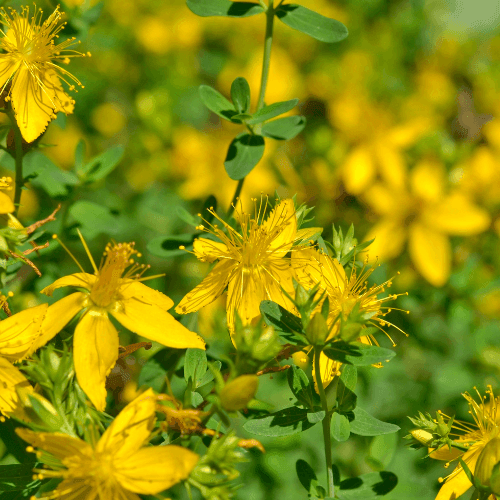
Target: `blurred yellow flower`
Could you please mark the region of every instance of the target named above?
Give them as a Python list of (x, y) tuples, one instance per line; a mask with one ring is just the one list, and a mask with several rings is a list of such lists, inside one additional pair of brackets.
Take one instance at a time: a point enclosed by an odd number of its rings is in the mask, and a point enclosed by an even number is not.
[(298, 237), (296, 213), (294, 203), (291, 199), (282, 200), (269, 214), (266, 220), (263, 220), (267, 199), (263, 199), (253, 218), (236, 206), (235, 216), (240, 226), (240, 232), (234, 229), (212, 212), (215, 217), (222, 223), (224, 230), (219, 228), (216, 224), (206, 227), (202, 224), (198, 228), (218, 238), (220, 242), (205, 238), (199, 238), (194, 241), (194, 254), (199, 260), (209, 262), (219, 261), (205, 279), (184, 297), (176, 308), (177, 312), (183, 314), (196, 311), (209, 304), (222, 294), (228, 287), (227, 308), (227, 321), (231, 334), (234, 330), (236, 311), (245, 325), (260, 314), (260, 302), (267, 299), (287, 307), (293, 307), (284, 294), (282, 288), (293, 295), (292, 271), (289, 260), (285, 256), (291, 249)]
[(110, 138), (122, 130), (127, 125), (127, 119), (122, 109), (117, 105), (111, 102), (107, 102), (100, 105), (93, 110), (91, 117), (91, 122), (95, 129), (105, 137)]
[[(459, 437), (454, 439), (460, 444), (468, 447), (466, 453), (455, 448), (450, 449), (446, 446), (430, 453), (430, 457), (435, 459), (450, 462), (462, 458), (470, 470), (474, 474), (476, 464), (481, 452), (489, 441), (497, 437), (500, 431), (500, 398), (494, 396), (491, 386), (489, 386), (484, 397), (476, 390), (479, 397), (479, 403), (468, 393), (462, 394), (469, 404), (469, 412), (474, 419), (474, 423), (465, 422), (454, 420), (452, 428)], [(452, 473), (444, 479), (444, 483), (435, 500), (453, 500), (464, 494), (472, 485), (461, 465), (459, 463)]]
[[(32, 351), (33, 344), (41, 336), (41, 326), (47, 310), (47, 303), (20, 312), (1, 321), (0, 326), (0, 413), (7, 416), (13, 415), (22, 418), (23, 414), (22, 410), (19, 406), (19, 398), (15, 389), (23, 388), (30, 393), (32, 389), (28, 381), (14, 364), (26, 358)], [(5, 304), (6, 298), (3, 294), (0, 298), (0, 305)]]
[(435, 286), (443, 286), (449, 277), (451, 264), (451, 247), (448, 235), (467, 236), (477, 234), (487, 229), (490, 223), (490, 217), (486, 211), (476, 205), (460, 191), (446, 192), (446, 173), (442, 164), (433, 160), (423, 160), (416, 165), (400, 187), (396, 188), (399, 183), (375, 183), (365, 193), (362, 198), (374, 212), (380, 216), (380, 220), (370, 231), (366, 239), (376, 238), (370, 249), (370, 256), (385, 260), (396, 257), (402, 252), (405, 241), (408, 240), (410, 256), (415, 267), (425, 279)]
[(40, 136), (57, 112), (73, 113), (74, 100), (65, 93), (60, 82), (74, 81), (68, 89), (74, 90), (74, 84), (81, 85), (78, 79), (62, 67), (55, 65), (54, 60), (67, 65), (71, 57), (84, 55), (68, 48), (75, 44), (73, 37), (56, 45), (55, 41), (59, 32), (64, 28), (65, 24), (58, 24), (62, 16), (58, 6), (45, 22), (40, 21), (44, 12), (37, 9), (30, 15), (29, 7), (22, 7), (21, 15), (11, 8), (8, 12), (4, 9), (0, 10), (0, 22), (8, 29), (0, 42), (0, 46), (5, 52), (0, 55), (0, 84), (2, 92), (7, 91), (6, 101), (11, 100), (17, 123), (26, 142), (32, 142)]
[[(158, 446), (145, 446), (154, 428), (155, 422), (156, 397), (150, 388), (124, 408), (94, 446), (76, 437), (61, 433), (43, 433), (20, 428), (16, 429), (18, 435), (37, 449), (36, 453), (39, 460), (50, 465), (46, 468), (35, 470), (38, 478), (62, 478), (61, 482), (54, 491), (42, 494), (40, 498), (49, 499), (58, 498), (62, 500), (80, 499), (108, 500), (113, 499), (140, 500), (138, 494), (147, 495), (156, 495), (187, 478), (199, 459), (198, 455), (186, 448), (174, 445)], [(31, 446), (27, 450), (36, 452)]]
[[(4, 192), (0, 191), (0, 214), (6, 214), (14, 212), (15, 208), (12, 199)], [(11, 190), (12, 178), (10, 177), (2, 177), (0, 180), (0, 189), (7, 190)]]
[[(357, 305), (361, 314), (371, 314), (370, 323), (382, 330), (386, 326), (393, 326), (399, 330), (396, 326), (388, 322), (384, 317), (392, 310), (382, 305), (387, 301), (394, 300), (398, 295), (389, 295), (378, 299), (379, 294), (385, 291), (385, 287), (390, 287), (392, 284), (390, 280), (380, 285), (367, 286), (367, 279), (374, 269), (365, 267), (358, 273), (354, 267), (348, 278), (343, 267), (337, 260), (316, 249), (311, 248), (297, 251), (292, 254), (292, 266), (296, 274), (297, 281), (306, 289), (310, 289), (319, 284), (319, 293), (326, 291), (326, 296), (329, 300), (329, 312), (327, 322), (330, 329), (341, 313), (345, 320)], [(341, 362), (332, 360), (322, 353), (320, 359), (321, 378), (324, 388), (328, 386), (335, 376), (340, 373)], [(378, 344), (373, 335), (359, 337), (359, 341), (366, 344)], [(340, 334), (338, 326), (330, 332), (329, 340)], [(396, 345), (389, 336), (394, 347)]]
[(132, 243), (107, 244), (103, 257), (103, 262), (98, 270), (89, 252), (89, 257), (94, 268), (94, 274), (87, 274), (81, 267), (81, 272), (58, 279), (51, 285), (41, 291), (50, 297), (55, 289), (68, 286), (84, 289), (55, 302), (48, 308), (46, 318), (42, 327), (43, 332), (35, 347), (39, 348), (65, 327), (68, 322), (77, 314), (83, 310), (74, 334), (74, 362), (77, 379), (81, 387), (98, 410), (103, 411), (106, 403), (105, 379), (118, 359), (118, 333), (108, 316), (110, 314), (126, 328), (137, 334), (171, 348), (194, 348), (205, 349), (205, 343), (201, 337), (185, 328), (167, 312), (173, 305), (173, 301), (161, 292), (152, 289), (141, 283), (143, 272), (149, 267), (134, 263), (133, 255), (140, 256)]

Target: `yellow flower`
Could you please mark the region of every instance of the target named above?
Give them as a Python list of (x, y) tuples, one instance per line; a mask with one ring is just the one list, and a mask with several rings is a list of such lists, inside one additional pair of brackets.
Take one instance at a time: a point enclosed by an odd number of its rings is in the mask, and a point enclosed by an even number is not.
[[(450, 461), (457, 460), (460, 456), (474, 475), (477, 461), (482, 451), (488, 442), (497, 437), (500, 431), (500, 398), (494, 396), (491, 386), (489, 386), (483, 398), (478, 391), (479, 403), (467, 392), (462, 394), (469, 404), (469, 412), (474, 420), (474, 424), (455, 420), (452, 427), (455, 431), (455, 441), (469, 449), (465, 452), (452, 447), (451, 451), (445, 446), (429, 454), (431, 458), (447, 461), (446, 468)], [(466, 492), (472, 485), (461, 465), (459, 463), (452, 473), (445, 478), (436, 500), (454, 500)]]
[[(308, 290), (319, 284), (319, 293), (325, 291), (329, 301), (329, 311), (327, 322), (330, 329), (341, 314), (345, 320), (357, 305), (360, 314), (371, 314), (369, 324), (375, 326), (383, 331), (384, 326), (393, 326), (401, 331), (398, 327), (386, 321), (385, 317), (392, 309), (382, 306), (385, 302), (396, 299), (397, 295), (391, 295), (378, 299), (378, 294), (385, 291), (385, 286), (390, 287), (392, 284), (390, 280), (380, 285), (374, 285), (368, 288), (366, 279), (372, 274), (373, 268), (363, 268), (359, 275), (354, 267), (348, 278), (343, 267), (336, 259), (318, 250), (311, 248), (295, 252), (292, 256), (292, 263), (299, 283)], [(321, 378), (324, 387), (328, 386), (334, 377), (340, 373), (341, 362), (332, 360), (322, 353), (320, 359)], [(372, 335), (359, 337), (359, 341), (365, 344), (373, 344), (378, 345), (374, 337)], [(329, 340), (339, 334), (339, 329), (336, 325), (330, 333)], [(389, 336), (394, 347), (396, 345)]]
[[(35, 470), (39, 479), (52, 478), (59, 478), (63, 479), (54, 492), (44, 493), (40, 498), (68, 500), (77, 498), (100, 500), (120, 499), (127, 500), (140, 500), (138, 494), (155, 495), (169, 488), (180, 481), (186, 479), (198, 461), (198, 455), (187, 449), (176, 445), (156, 446), (143, 446), (149, 439), (155, 423), (156, 396), (150, 388), (123, 409), (94, 446), (78, 438), (61, 433), (42, 433), (20, 428), (15, 429), (19, 436), (33, 446), (40, 449), (36, 452), (38, 460), (44, 461), (51, 468)], [(35, 451), (30, 446), (28, 451)]]
[(73, 112), (74, 100), (65, 93), (61, 84), (61, 80), (66, 83), (73, 82), (68, 89), (74, 90), (76, 84), (81, 86), (79, 80), (66, 70), (53, 62), (58, 61), (67, 65), (72, 57), (84, 55), (68, 48), (74, 44), (74, 37), (60, 43), (54, 43), (65, 24), (58, 24), (63, 14), (57, 8), (43, 23), (41, 19), (44, 12), (36, 9), (31, 16), (29, 7), (22, 7), (21, 15), (11, 8), (8, 12), (4, 9), (0, 10), (0, 22), (6, 27), (6, 31), (0, 31), (4, 35), (0, 42), (0, 46), (4, 51), (0, 56), (0, 85), (2, 92), (7, 92), (6, 101), (11, 100), (17, 123), (26, 142), (32, 142), (43, 133), (51, 119), (55, 118), (55, 113), (61, 111), (67, 114)]
[(35, 349), (46, 343), (56, 334), (79, 312), (83, 311), (74, 333), (74, 362), (77, 379), (80, 385), (97, 409), (104, 410), (106, 397), (105, 380), (118, 358), (118, 333), (108, 316), (109, 313), (126, 328), (137, 334), (172, 348), (194, 348), (205, 349), (205, 344), (202, 338), (187, 329), (177, 321), (167, 312), (173, 305), (173, 301), (161, 292), (152, 289), (141, 283), (141, 276), (147, 266), (135, 264), (133, 258), (134, 254), (140, 257), (133, 243), (109, 243), (105, 249), (103, 263), (98, 270), (89, 252), (89, 257), (94, 268), (94, 274), (81, 272), (58, 279), (51, 285), (43, 289), (42, 293), (51, 296), (55, 289), (67, 286), (77, 287), (84, 290), (72, 294), (52, 304), (47, 311), (47, 315), (42, 327), (42, 336), (36, 344)]
[[(7, 318), (0, 322), (0, 413), (7, 416), (13, 415), (22, 419), (23, 413), (19, 405), (19, 400), (16, 389), (23, 388), (28, 391), (33, 391), (28, 381), (14, 364), (26, 358), (32, 350), (33, 344), (41, 334), (41, 326), (47, 310), (47, 303), (20, 312)], [(5, 303), (6, 297), (2, 295), (0, 299), (0, 306)]]
[[(12, 200), (6, 193), (0, 192), (0, 214), (8, 214), (14, 212), (15, 208)], [(11, 189), (12, 177), (2, 177), (0, 180), (0, 189), (9, 190)]]
[(201, 225), (197, 228), (216, 236), (221, 242), (205, 238), (199, 238), (194, 241), (194, 253), (199, 260), (210, 262), (219, 261), (203, 281), (183, 298), (176, 308), (177, 313), (185, 314), (196, 311), (213, 301), (228, 288), (227, 305), (227, 321), (231, 334), (234, 330), (235, 313), (238, 313), (244, 324), (248, 324), (260, 314), (259, 308), (260, 302), (267, 299), (287, 307), (293, 307), (281, 289), (293, 295), (292, 271), (289, 259), (284, 257), (292, 248), (294, 242), (301, 238), (302, 232), (297, 232), (297, 221), (294, 203), (291, 199), (284, 199), (270, 213), (266, 220), (259, 223), (263, 216), (263, 201), (253, 220), (249, 214), (237, 209), (235, 215), (240, 227), (239, 232), (227, 224), (213, 212), (212, 213), (223, 225), (227, 232), (215, 225), (208, 227)]
[(445, 173), (442, 165), (434, 161), (423, 160), (413, 169), (405, 186), (396, 189), (389, 184), (375, 183), (365, 194), (363, 198), (373, 210), (381, 216), (381, 220), (370, 231), (366, 239), (376, 238), (370, 249), (370, 254), (386, 261), (397, 256), (403, 251), (404, 242), (408, 240), (410, 256), (416, 268), (425, 279), (435, 286), (443, 286), (449, 277), (451, 264), (451, 247), (448, 235), (456, 235), (467, 236), (477, 234), (487, 229), (490, 219), (488, 213), (474, 204), (463, 194), (457, 191), (449, 193), (445, 190)]

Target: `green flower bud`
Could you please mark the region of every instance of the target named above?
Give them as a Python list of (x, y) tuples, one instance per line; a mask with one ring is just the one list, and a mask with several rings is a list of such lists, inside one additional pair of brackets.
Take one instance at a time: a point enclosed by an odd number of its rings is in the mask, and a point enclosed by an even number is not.
[[(493, 490), (493, 485), (491, 485), (490, 480), (495, 465), (500, 462), (500, 438), (494, 438), (487, 443), (479, 455), (476, 465), (474, 473), (475, 478), (484, 486), (490, 486)], [(494, 475), (494, 479), (495, 487), (494, 491), (497, 495), (500, 488), (500, 478), (498, 473)]]
[(430, 444), (434, 439), (433, 435), (429, 432), (422, 429), (415, 429), (410, 431), (411, 436), (417, 441), (426, 446)]
[(327, 339), (329, 334), (329, 330), (325, 319), (321, 313), (316, 313), (311, 320), (308, 325), (306, 331), (306, 335), (309, 342), (312, 346), (320, 346), (324, 345)]
[(260, 336), (253, 346), (251, 354), (252, 358), (259, 361), (267, 361), (275, 357), (280, 352), (282, 347), (278, 336), (273, 327), (269, 326), (263, 330)]
[(6, 240), (3, 236), (0, 236), (0, 251), (5, 253), (8, 252), (9, 249), (8, 244)]
[(220, 393), (220, 398), (223, 408), (228, 411), (236, 411), (241, 410), (246, 407), (249, 402), (254, 398), (258, 387), (258, 375), (242, 375), (231, 381), (224, 387)]

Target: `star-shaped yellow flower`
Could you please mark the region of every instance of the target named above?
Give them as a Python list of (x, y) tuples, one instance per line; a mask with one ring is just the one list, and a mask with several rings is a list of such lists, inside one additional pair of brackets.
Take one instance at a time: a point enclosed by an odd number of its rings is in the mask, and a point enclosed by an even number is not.
[[(57, 112), (73, 113), (74, 100), (65, 93), (61, 85), (61, 80), (65, 82), (71, 81), (78, 85), (82, 85), (72, 74), (54, 62), (69, 63), (71, 57), (84, 55), (68, 48), (74, 44), (75, 39), (71, 38), (60, 43), (55, 43), (59, 32), (64, 28), (64, 24), (59, 24), (62, 14), (57, 7), (51, 15), (42, 23), (43, 11), (36, 9), (30, 14), (30, 7), (23, 7), (20, 14), (14, 10), (0, 10), (0, 23), (7, 29), (0, 32), (3, 36), (0, 40), (0, 46), (4, 52), (0, 56), (0, 87), (2, 92), (7, 91), (6, 101), (11, 100), (17, 123), (26, 142), (32, 142), (40, 136)], [(74, 89), (74, 85), (70, 85), (70, 90)]]
[(297, 219), (293, 200), (285, 198), (270, 213), (266, 220), (260, 223), (262, 206), (253, 219), (249, 214), (238, 210), (234, 211), (241, 230), (234, 229), (212, 212), (223, 225), (227, 233), (214, 224), (208, 228), (202, 225), (198, 228), (217, 237), (220, 241), (204, 238), (194, 240), (194, 253), (199, 260), (209, 262), (219, 261), (204, 280), (184, 297), (176, 308), (177, 313), (185, 314), (196, 311), (209, 304), (228, 289), (227, 304), (227, 322), (231, 333), (234, 328), (236, 311), (243, 323), (247, 324), (260, 314), (259, 308), (260, 302), (267, 299), (287, 307), (293, 307), (284, 294), (282, 288), (293, 295), (292, 271), (289, 258), (284, 258), (297, 240), (302, 238), (301, 233), (297, 231)]
[(79, 499), (108, 500), (114, 499), (131, 500), (140, 500), (138, 494), (149, 495), (156, 495), (188, 477), (198, 460), (198, 455), (187, 449), (176, 445), (156, 446), (145, 446), (155, 425), (156, 396), (150, 388), (124, 408), (94, 446), (78, 438), (61, 433), (42, 433), (20, 428), (16, 429), (19, 436), (38, 449), (37, 454), (38, 459), (50, 465), (50, 469), (35, 470), (40, 478), (63, 478), (55, 491), (42, 494), (41, 498), (67, 500)]
[[(479, 403), (467, 392), (462, 394), (469, 404), (469, 412), (474, 420), (474, 424), (454, 420), (452, 429), (460, 435), (455, 441), (462, 445), (468, 446), (468, 450), (464, 452), (456, 448), (450, 449), (446, 446), (430, 453), (430, 457), (439, 460), (450, 462), (462, 458), (470, 470), (474, 474), (476, 464), (481, 453), (488, 442), (498, 436), (500, 432), (500, 398), (494, 396), (491, 386), (488, 386), (484, 399), (478, 392)], [(465, 493), (472, 485), (461, 465), (459, 463), (451, 474), (444, 479), (443, 484), (435, 500), (455, 500)]]
[(167, 312), (173, 305), (173, 301), (162, 293), (148, 287), (140, 282), (142, 273), (147, 267), (135, 264), (132, 256), (139, 255), (132, 243), (111, 243), (105, 248), (103, 265), (98, 269), (89, 254), (95, 273), (89, 274), (84, 271), (58, 279), (51, 285), (43, 289), (42, 293), (51, 296), (54, 290), (61, 287), (70, 286), (82, 289), (54, 303), (48, 308), (46, 318), (42, 326), (43, 334), (36, 344), (35, 349), (46, 343), (56, 334), (79, 312), (83, 312), (75, 331), (73, 343), (75, 369), (78, 382), (97, 409), (104, 410), (106, 397), (105, 380), (118, 359), (118, 332), (109, 318), (109, 313), (126, 328), (137, 334), (172, 348), (194, 348), (205, 349), (205, 343), (201, 337), (185, 328)]
[[(386, 326), (394, 326), (384, 318), (391, 310), (382, 305), (387, 301), (396, 299), (397, 295), (390, 295), (378, 299), (379, 294), (392, 285), (390, 281), (368, 288), (366, 280), (373, 270), (372, 268), (364, 268), (359, 274), (354, 267), (348, 278), (343, 267), (337, 260), (318, 250), (311, 248), (295, 252), (292, 256), (292, 263), (299, 283), (309, 290), (319, 283), (319, 293), (325, 291), (329, 301), (329, 311), (327, 323), (330, 328), (337, 321), (340, 313), (346, 319), (356, 305), (359, 309), (360, 314), (370, 314), (370, 323), (382, 330)], [(341, 362), (332, 360), (322, 353), (320, 359), (321, 379), (324, 387), (328, 386), (335, 376), (339, 374)], [(374, 344), (378, 345), (374, 336), (360, 336), (359, 341), (369, 345)], [(339, 329), (336, 325), (330, 333), (330, 339), (339, 334)]]
[[(0, 322), (0, 413), (7, 416), (14, 415), (22, 418), (22, 410), (19, 406), (19, 400), (16, 389), (23, 388), (28, 391), (32, 390), (28, 381), (14, 364), (26, 358), (32, 351), (33, 344), (41, 336), (41, 326), (47, 310), (47, 303), (20, 312), (9, 317)], [(1, 295), (0, 302), (5, 302), (6, 298)]]

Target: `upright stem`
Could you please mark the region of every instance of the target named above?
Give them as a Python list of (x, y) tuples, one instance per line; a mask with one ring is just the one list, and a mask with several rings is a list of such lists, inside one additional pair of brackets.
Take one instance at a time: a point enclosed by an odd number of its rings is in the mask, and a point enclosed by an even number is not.
[(261, 85), (258, 99), (257, 110), (261, 109), (264, 105), (265, 95), (269, 74), (273, 33), (273, 25), (275, 12), (273, 6), (273, 0), (269, 0), (269, 2), (266, 13), (266, 26), (263, 61), (261, 81)]
[(23, 160), (22, 137), (21, 132), (17, 124), (13, 111), (9, 111), (8, 115), (11, 121), (15, 137), (15, 170), (16, 174), (15, 179), (14, 207), (15, 206), (14, 216), (17, 216), (21, 199), (22, 189), (24, 185), (23, 170)]
[(325, 455), (327, 472), (328, 486), (328, 496), (333, 498), (335, 494), (332, 466), (332, 455), (330, 421), (330, 415), (326, 396), (321, 378), (320, 365), (320, 360), (321, 348), (315, 347), (314, 350), (314, 362), (316, 385), (317, 385), (321, 401), (322, 407), (325, 413), (325, 416), (322, 422), (324, 443)]
[(228, 218), (233, 214), (237, 200), (239, 197), (241, 193), (245, 178), (241, 178), (238, 182), (234, 195), (227, 213)]

